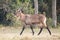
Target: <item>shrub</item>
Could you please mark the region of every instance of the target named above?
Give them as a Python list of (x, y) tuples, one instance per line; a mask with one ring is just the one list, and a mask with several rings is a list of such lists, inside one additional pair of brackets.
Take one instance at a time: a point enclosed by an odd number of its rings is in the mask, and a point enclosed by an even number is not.
[(52, 23), (52, 18), (47, 18), (47, 25), (51, 27), (53, 26)]
[(19, 21), (15, 20), (17, 19), (14, 15), (13, 13), (9, 13), (5, 16), (7, 17), (6, 21), (7, 19), (7, 25), (12, 26), (20, 26), (21, 22), (22, 21), (17, 20)]

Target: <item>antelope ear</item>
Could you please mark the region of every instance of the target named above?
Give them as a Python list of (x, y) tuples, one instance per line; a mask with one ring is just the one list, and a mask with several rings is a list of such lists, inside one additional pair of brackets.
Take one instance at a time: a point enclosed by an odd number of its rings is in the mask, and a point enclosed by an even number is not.
[(20, 9), (17, 9), (18, 12), (23, 13), (23, 8), (18, 8)]
[(21, 12), (23, 13), (23, 8), (21, 8)]

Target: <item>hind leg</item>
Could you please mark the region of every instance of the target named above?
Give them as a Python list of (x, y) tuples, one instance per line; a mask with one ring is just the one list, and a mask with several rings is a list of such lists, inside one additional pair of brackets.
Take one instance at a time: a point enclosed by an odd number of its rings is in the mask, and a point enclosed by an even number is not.
[(38, 34), (38, 35), (42, 32), (43, 28), (40, 28), (40, 30)]
[(23, 32), (25, 28), (24, 25), (20, 34), (20, 36)]
[(51, 32), (47, 26), (46, 28), (48, 31), (51, 36)]
[(29, 27), (31, 28), (33, 35), (34, 35), (33, 27), (31, 26)]

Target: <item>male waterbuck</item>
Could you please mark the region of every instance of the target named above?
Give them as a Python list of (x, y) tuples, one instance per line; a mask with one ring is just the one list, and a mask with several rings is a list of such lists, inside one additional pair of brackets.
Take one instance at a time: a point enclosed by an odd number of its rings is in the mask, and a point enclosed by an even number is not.
[(43, 28), (46, 28), (51, 36), (51, 33), (46, 23), (46, 16), (43, 14), (32, 14), (34, 15), (29, 14), (25, 14), (21, 11), (23, 10), (18, 9), (15, 13), (16, 16), (21, 18), (19, 19), (24, 23), (23, 26), (22, 30), (20, 34), (21, 35), (24, 30), (26, 26), (26, 25), (30, 25), (30, 27), (32, 31), (32, 32), (34, 36), (33, 26), (31, 25), (35, 24), (39, 24), (40, 31), (39, 31), (38, 35), (42, 32)]

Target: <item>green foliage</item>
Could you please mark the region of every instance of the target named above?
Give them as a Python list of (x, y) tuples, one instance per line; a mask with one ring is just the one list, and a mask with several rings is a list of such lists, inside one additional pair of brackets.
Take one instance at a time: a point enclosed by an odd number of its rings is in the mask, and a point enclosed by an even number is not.
[(52, 23), (52, 18), (47, 18), (47, 25), (51, 27), (53, 26)]
[(22, 7), (21, 7), (23, 10), (23, 12), (29, 14), (27, 13), (32, 14), (34, 13), (34, 9), (32, 7), (31, 1), (30, 0), (26, 0), (24, 1), (26, 2), (22, 3)]
[[(4, 24), (4, 25), (10, 25), (11, 26), (11, 25), (15, 25), (16, 26), (16, 25), (20, 25), (21, 23), (20, 21), (16, 21), (16, 19), (13, 14), (15, 12), (15, 10), (21, 8), (23, 9), (24, 13), (29, 13), (29, 14), (33, 14), (34, 13), (34, 9), (32, 8), (32, 2), (30, 0), (2, 0), (2, 1), (0, 0), (0, 4), (3, 5), (2, 7), (5, 8), (2, 10), (3, 13), (1, 13), (3, 15), (4, 11), (6, 12), (6, 15), (4, 14), (5, 16), (4, 17), (6, 16), (5, 20), (4, 21), (2, 24)], [(2, 4), (2, 3), (4, 3)], [(4, 4), (4, 5), (3, 4)], [(3, 10), (4, 10), (4, 11)], [(9, 10), (9, 11), (8, 11)], [(4, 18), (3, 19), (4, 19)]]
[[(2, 12), (0, 9), (0, 16), (3, 16), (1, 18), (3, 19), (3, 23), (7, 24), (8, 25), (17, 25), (15, 26), (19, 25), (20, 27), (21, 23), (19, 20), (17, 22), (16, 19), (13, 14), (16, 10), (17, 9), (21, 8), (22, 9), (24, 13), (29, 14), (34, 14), (34, 0), (0, 0), (0, 7), (3, 7), (3, 8)], [(52, 10), (51, 12), (52, 7), (51, 9), (52, 5), (52, 0), (38, 0), (39, 12), (42, 12), (44, 10), (48, 18), (49, 17), (48, 19), (47, 17), (47, 24), (50, 26), (52, 26), (52, 20), (51, 17), (50, 19), (51, 15)], [(59, 20), (60, 22), (60, 16), (56, 17), (58, 18), (58, 21), (60, 24)], [(4, 12), (4, 10), (6, 12), (6, 16)], [(3, 5), (4, 6), (2, 6), (2, 5)], [(1, 20), (0, 19), (0, 21), (1, 21)]]
[(15, 20), (17, 19), (13, 13), (9, 13), (6, 15), (7, 19), (6, 19), (8, 24), (10, 25), (8, 26), (16, 26), (14, 27), (19, 26), (21, 25), (21, 21), (19, 20)]
[(10, 4), (9, 4), (11, 9), (14, 10), (21, 8), (25, 14), (26, 13), (33, 14), (34, 12), (34, 8), (32, 8), (32, 2), (30, 0), (26, 0), (23, 2), (20, 0), (14, 0), (16, 1), (11, 1)]
[(7, 22), (7, 24), (12, 25), (13, 25), (13, 24), (15, 20), (15, 19), (12, 13), (8, 13), (6, 16), (7, 20), (6, 18)]
[[(19, 8), (22, 8), (23, 12), (29, 14), (27, 13), (32, 14), (34, 13), (34, 9), (32, 7), (31, 1), (30, 0), (26, 0), (23, 2), (20, 0), (13, 0), (15, 1), (12, 0), (9, 5), (11, 6), (9, 7), (13, 10), (15, 10)], [(21, 22), (20, 21), (16, 21), (14, 18), (13, 13), (8, 13), (6, 17), (7, 17), (7, 20), (11, 20), (10, 25), (15, 25), (16, 26), (21, 24)], [(9, 25), (9, 22), (8, 23)]]

